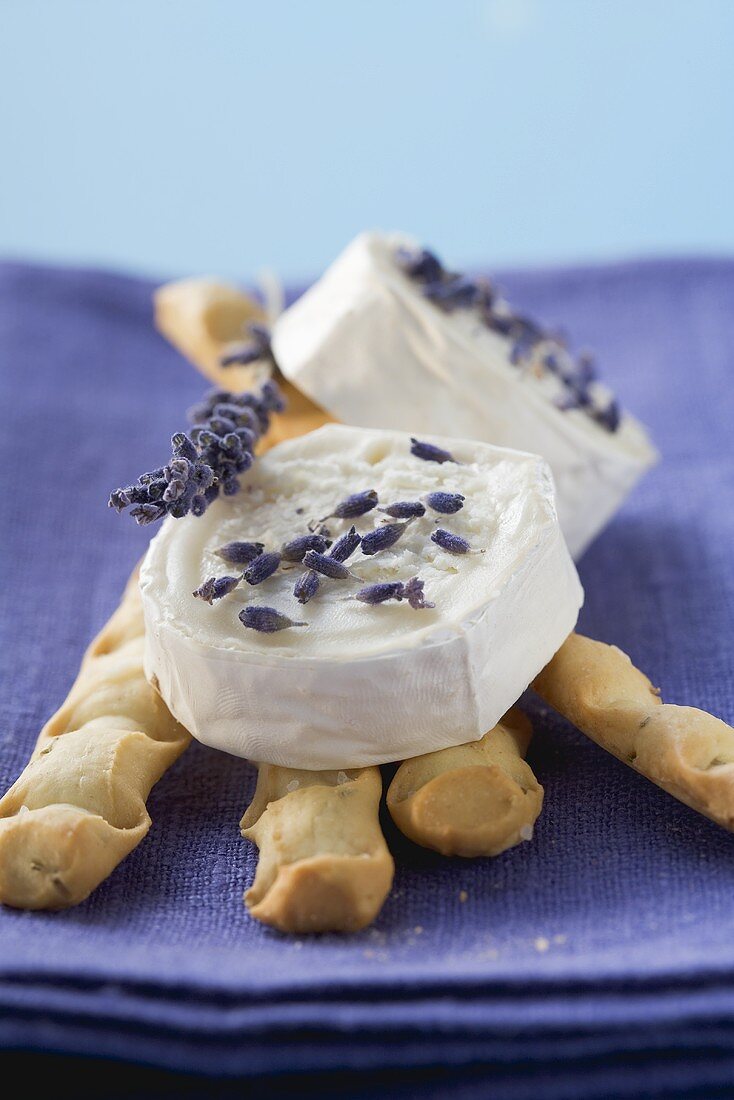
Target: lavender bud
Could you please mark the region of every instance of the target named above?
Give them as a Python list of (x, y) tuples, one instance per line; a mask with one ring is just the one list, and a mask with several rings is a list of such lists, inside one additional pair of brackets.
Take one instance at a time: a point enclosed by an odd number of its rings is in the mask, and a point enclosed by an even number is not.
[(194, 597), (203, 600), (211, 605), (216, 600), (220, 599), (229, 594), (236, 589), (241, 580), (241, 576), (226, 576), (218, 578), (211, 577), (206, 579), (199, 588), (192, 593)]
[(314, 550), (310, 550), (304, 555), (303, 563), (306, 567), (332, 579), (346, 579), (351, 575), (349, 569), (342, 563), (334, 559)]
[(451, 312), (457, 309), (470, 307), (478, 301), (479, 293), (476, 283), (472, 280), (463, 276), (456, 276), (447, 281), (433, 281), (423, 286), (423, 295), (435, 304), (446, 311)]
[(158, 503), (152, 504), (144, 503), (132, 508), (130, 514), (135, 520), (137, 524), (142, 526), (154, 522), (163, 517), (166, 513), (166, 506)]
[(279, 388), (271, 378), (263, 384), (261, 388), (260, 398), (263, 406), (266, 411), (283, 412), (286, 407), (286, 401)]
[(404, 587), (403, 598), (407, 599), (411, 608), (415, 610), (426, 609), (431, 609), (435, 607), (435, 603), (426, 601), (424, 595), (424, 583), (419, 577), (415, 576), (405, 583)]
[(424, 499), (430, 508), (434, 511), (443, 514), (454, 514), (461, 510), (465, 501), (465, 497), (458, 493), (452, 493), (437, 491), (426, 495)]
[(265, 633), (273, 633), (291, 627), (306, 627), (307, 623), (292, 620), (287, 616), (270, 607), (249, 605), (240, 611), (238, 616), (244, 627)]
[(244, 572), (243, 576), (246, 582), (251, 585), (258, 585), (274, 574), (280, 565), (281, 557), (279, 553), (275, 552), (263, 552), (250, 563), (248, 567)]
[(442, 464), (445, 462), (456, 462), (451, 453), (433, 444), (411, 437), (411, 454), (425, 461), (432, 461)]
[(241, 541), (233, 541), (226, 544), (214, 552), (221, 558), (229, 564), (238, 565), (250, 564), (261, 554), (264, 549), (264, 544), (259, 542)]
[(148, 493), (149, 501), (154, 502), (159, 501), (163, 498), (168, 486), (168, 482), (163, 478), (159, 478), (148, 483)]
[(355, 594), (354, 598), (359, 601), (371, 605), (377, 605), (389, 600), (394, 599), (400, 601), (403, 597), (404, 585), (400, 582), (385, 582), (371, 584), (363, 587)]
[(362, 537), (361, 550), (364, 555), (371, 556), (379, 552), (390, 548), (400, 539), (408, 525), (407, 521), (402, 523), (386, 524), (377, 528)]
[(593, 415), (595, 420), (602, 426), (612, 433), (618, 430), (621, 420), (621, 411), (617, 402), (612, 400), (606, 408), (602, 410), (596, 410)]
[(294, 587), (293, 594), (300, 604), (306, 604), (318, 591), (320, 584), (320, 578), (317, 572), (313, 570), (306, 570), (298, 579)]
[(126, 489), (116, 489), (111, 494), (108, 501), (108, 507), (114, 508), (119, 513), (121, 512), (131, 504), (131, 499)]
[(235, 365), (247, 365), (260, 359), (263, 357), (262, 350), (254, 340), (241, 343), (233, 344), (229, 352), (221, 356), (219, 360), (220, 365), (225, 368)]
[(329, 556), (335, 560), (342, 563), (346, 561), (355, 551), (361, 543), (361, 537), (357, 532), (353, 524), (349, 531), (344, 534), (338, 539), (334, 543), (329, 552)]
[(467, 540), (461, 536), (438, 527), (431, 535), (431, 540), (443, 549), (454, 554), (464, 554), (470, 552), (474, 552)]
[(423, 504), (418, 501), (400, 501), (386, 507), (380, 508), (377, 510), (397, 519), (405, 519), (421, 517), (425, 515), (425, 508)]
[(199, 517), (204, 514), (205, 511), (209, 502), (206, 497), (206, 495), (197, 494), (191, 499), (190, 510), (194, 516)]
[(283, 560), (290, 562), (301, 562), (307, 551), (314, 550), (323, 554), (329, 546), (329, 541), (322, 534), (315, 533), (305, 534), (297, 537), (282, 546), (281, 553)]
[(224, 496), (235, 496), (240, 490), (240, 484), (237, 476), (233, 476), (225, 477), (222, 481), (222, 491)]
[(172, 447), (177, 458), (183, 458), (193, 462), (197, 460), (198, 454), (193, 443), (185, 433), (181, 432), (177, 432), (172, 436), (171, 443)]
[(503, 314), (491, 313), (484, 316), (485, 324), (493, 331), (502, 336), (508, 336), (513, 332), (514, 320), (510, 315)]
[(165, 472), (165, 468), (156, 468), (158, 469), (141, 474), (138, 480), (141, 485), (149, 485), (158, 480), (164, 478)]
[(179, 457), (171, 460), (166, 469), (166, 475), (169, 481), (177, 479), (185, 480), (189, 477), (192, 467), (191, 463), (187, 458)]
[(163, 495), (163, 500), (167, 503), (174, 502), (182, 497), (186, 489), (186, 482), (181, 479), (172, 479), (168, 484)]
[(433, 252), (424, 248), (414, 250), (405, 248), (398, 248), (395, 254), (395, 259), (398, 265), (408, 277), (420, 282), (433, 282), (441, 280), (444, 274), (444, 270), (440, 261)]
[(360, 517), (375, 508), (378, 502), (378, 493), (372, 489), (353, 494), (342, 500), (328, 516), (322, 518), (327, 519), (333, 517), (343, 519)]

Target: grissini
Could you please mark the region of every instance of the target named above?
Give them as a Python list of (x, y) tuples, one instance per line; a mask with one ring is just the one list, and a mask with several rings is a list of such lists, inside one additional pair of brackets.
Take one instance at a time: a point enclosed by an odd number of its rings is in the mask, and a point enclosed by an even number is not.
[(494, 856), (530, 837), (543, 803), (543, 789), (524, 758), (532, 733), (531, 723), (518, 708), (512, 707), (496, 726), (476, 742), (429, 753), (404, 762), (398, 769), (388, 789), (387, 804), (392, 817), (399, 829), (414, 842), (444, 854), (468, 857)]
[(188, 745), (190, 736), (172, 717), (155, 690), (147, 683), (143, 671), (143, 621), (136, 573), (132, 576), (116, 612), (87, 650), (77, 678), (64, 704), (43, 727), (27, 768), (0, 801), (0, 903), (27, 909), (60, 909), (82, 902), (144, 838), (152, 824), (145, 805), (150, 790)]
[(734, 829), (734, 729), (719, 719), (695, 708), (662, 703), (659, 691), (619, 648), (573, 633), (532, 685), (542, 698), (592, 740), (691, 808), (730, 830)]
[(382, 786), (379, 768), (313, 772), (266, 765), (260, 765), (255, 796), (241, 822), (242, 836), (256, 843), (260, 853), (255, 879), (244, 897), (252, 917), (288, 933), (353, 932), (366, 926), (377, 916), (392, 884), (394, 865), (381, 831), (378, 816)]

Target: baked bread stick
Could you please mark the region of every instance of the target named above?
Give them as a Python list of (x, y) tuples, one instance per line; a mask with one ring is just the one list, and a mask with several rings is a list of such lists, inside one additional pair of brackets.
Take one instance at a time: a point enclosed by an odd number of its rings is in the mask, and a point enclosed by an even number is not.
[(378, 815), (382, 786), (379, 769), (373, 767), (336, 772), (330, 771), (315, 772), (260, 765), (255, 795), (241, 822), (242, 835), (258, 844), (259, 860), (254, 881), (244, 898), (253, 918), (287, 933), (352, 932), (365, 927), (377, 916), (390, 889), (395, 868), (380, 828)]
[(189, 744), (189, 734), (173, 719), (157, 693), (147, 684), (143, 672), (143, 621), (136, 573), (129, 582), (120, 606), (86, 652), (76, 681), (63, 705), (42, 729), (29, 764), (0, 802), (0, 903), (24, 909), (60, 909), (82, 902), (144, 838), (151, 824), (145, 803), (151, 788)]
[(532, 733), (530, 722), (518, 708), (513, 706), (496, 726), (476, 742), (429, 753), (404, 762), (398, 769), (388, 790), (387, 806), (398, 828), (414, 842), (444, 854), (468, 857), (494, 856), (530, 837), (543, 803), (543, 789), (524, 758)]
[(662, 703), (659, 691), (620, 649), (573, 633), (532, 685), (544, 700), (592, 740), (688, 806), (730, 830), (734, 829), (734, 729), (719, 719), (695, 708)]

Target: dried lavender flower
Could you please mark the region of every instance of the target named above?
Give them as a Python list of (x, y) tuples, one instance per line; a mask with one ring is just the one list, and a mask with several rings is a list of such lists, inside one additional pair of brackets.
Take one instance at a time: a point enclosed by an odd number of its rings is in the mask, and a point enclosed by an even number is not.
[(378, 493), (372, 489), (350, 495), (339, 503), (332, 512), (322, 518), (321, 522), (332, 517), (342, 519), (359, 517), (367, 513), (376, 507), (378, 502)]
[(359, 601), (371, 605), (377, 605), (390, 600), (395, 600), (399, 601), (403, 599), (404, 586), (402, 582), (384, 582), (370, 584), (363, 587), (355, 594), (354, 598)]
[(405, 519), (422, 517), (425, 513), (425, 506), (419, 501), (399, 501), (388, 506), (377, 509), (395, 519)]
[(329, 556), (314, 550), (309, 550), (305, 555), (303, 559), (303, 563), (306, 567), (332, 579), (345, 579), (352, 575), (349, 570), (344, 564)]
[(328, 556), (341, 563), (345, 562), (356, 550), (359, 546), (362, 540), (360, 535), (356, 532), (356, 528), (353, 524), (349, 531), (336, 540), (330, 550)]
[(417, 249), (397, 248), (395, 255), (395, 259), (398, 265), (408, 277), (419, 282), (434, 282), (440, 280), (445, 273), (441, 262), (433, 252), (424, 248)]
[(454, 554), (465, 554), (471, 552), (484, 552), (482, 551), (473, 550), (468, 541), (461, 536), (438, 527), (430, 536), (432, 541), (443, 549)]
[(300, 604), (306, 604), (309, 600), (315, 596), (320, 586), (320, 577), (318, 573), (310, 569), (301, 574), (294, 587), (293, 594)]
[(193, 592), (193, 597), (203, 600), (211, 605), (216, 600), (220, 599), (229, 594), (236, 589), (242, 579), (241, 576), (226, 576), (218, 578), (212, 577), (207, 578), (199, 588)]
[(435, 603), (425, 600), (424, 591), (424, 582), (417, 575), (405, 583), (403, 597), (408, 600), (409, 604), (414, 610), (425, 609), (431, 609), (435, 607)]
[(238, 617), (244, 627), (265, 633), (274, 633), (290, 627), (306, 627), (308, 623), (301, 621), (295, 621), (271, 607), (249, 605), (240, 611)]
[(434, 511), (443, 514), (454, 514), (461, 510), (464, 504), (465, 498), (462, 494), (438, 491), (427, 494), (424, 498), (429, 507)]
[(259, 542), (243, 541), (233, 541), (226, 544), (214, 552), (227, 563), (235, 565), (244, 565), (249, 564), (255, 560), (264, 550), (264, 544)]
[(330, 545), (329, 540), (319, 533), (313, 532), (296, 537), (283, 545), (281, 549), (281, 555), (284, 561), (293, 562), (302, 562), (304, 556), (308, 550), (315, 550), (321, 553), (325, 552)]
[(277, 552), (268, 552), (266, 551), (255, 557), (243, 573), (243, 577), (246, 582), (251, 585), (258, 585), (274, 574), (278, 568), (281, 562), (281, 555)]
[(167, 510), (165, 504), (146, 504), (138, 505), (131, 509), (130, 514), (135, 520), (137, 524), (143, 526), (156, 521), (164, 516)]
[(436, 445), (411, 437), (411, 454), (425, 461), (432, 461), (441, 464), (448, 462), (456, 462), (456, 460), (450, 452)]
[(261, 359), (273, 359), (271, 343), (270, 330), (265, 326), (257, 322), (251, 322), (246, 325), (246, 329), (249, 339), (231, 347), (228, 353), (220, 357), (220, 365), (225, 368), (236, 364), (245, 365)]
[(362, 537), (361, 546), (362, 553), (367, 556), (372, 556), (395, 545), (409, 525), (409, 521), (382, 525)]
[(447, 280), (439, 280), (424, 284), (422, 293), (425, 297), (447, 312), (452, 312), (457, 309), (471, 307), (479, 301), (479, 291), (475, 282), (464, 276), (454, 276)]

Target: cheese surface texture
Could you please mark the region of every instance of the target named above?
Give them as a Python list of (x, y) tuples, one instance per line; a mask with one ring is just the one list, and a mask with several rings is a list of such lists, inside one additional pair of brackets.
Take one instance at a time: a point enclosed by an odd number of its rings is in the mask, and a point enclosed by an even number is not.
[[(557, 521), (551, 475), (543, 459), (479, 443), (428, 438), (450, 451), (457, 462), (427, 462), (412, 454), (410, 437), (404, 433), (329, 425), (273, 448), (244, 475), (239, 495), (214, 501), (202, 518), (167, 519), (149, 549), (140, 574), (146, 625), (146, 670), (176, 718), (202, 742), (257, 761), (310, 769), (354, 767), (400, 759), (481, 738), (513, 703), (573, 630), (583, 594)], [(381, 507), (439, 491), (464, 495), (462, 510), (449, 516), (431, 511), (408, 523), (396, 545), (368, 557), (358, 548), (345, 564), (356, 576), (337, 580), (322, 576), (318, 592), (303, 606), (292, 593), (304, 566), (285, 562), (261, 585), (242, 584), (211, 606), (191, 595), (207, 577), (237, 574), (215, 552), (233, 540), (258, 541), (274, 552), (331, 512), (346, 496), (375, 489)], [(425, 598), (436, 606), (415, 611), (406, 601), (368, 605), (353, 598), (365, 584), (408, 580), (416, 575), (425, 583)], [(267, 634), (243, 627), (237, 615), (246, 606), (266, 606), (308, 625)], [(356, 519), (325, 519), (332, 540), (354, 525), (362, 536), (392, 519), (375, 509)], [(437, 527), (462, 536), (476, 553), (450, 553), (430, 539)]]
[[(559, 409), (555, 402), (564, 398), (564, 385), (558, 376), (540, 367), (542, 357), (549, 353), (562, 360), (568, 355), (558, 344), (541, 341), (526, 364), (512, 363), (513, 339), (485, 326), (475, 309), (441, 310), (401, 268), (395, 257), (400, 249), (415, 249), (414, 241), (397, 234), (365, 233), (356, 238), (307, 293), (280, 316), (273, 329), (273, 350), (284, 376), (335, 417), (345, 423), (480, 440), (541, 454), (550, 464), (555, 479), (559, 517), (570, 551), (577, 558), (612, 517), (643, 472), (658, 459), (643, 427), (626, 412), (613, 433), (594, 421), (585, 409)], [(597, 382), (589, 387), (601, 407), (612, 395)]]

